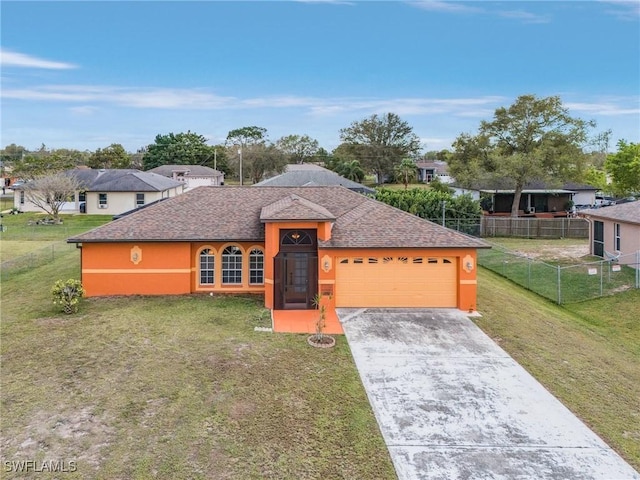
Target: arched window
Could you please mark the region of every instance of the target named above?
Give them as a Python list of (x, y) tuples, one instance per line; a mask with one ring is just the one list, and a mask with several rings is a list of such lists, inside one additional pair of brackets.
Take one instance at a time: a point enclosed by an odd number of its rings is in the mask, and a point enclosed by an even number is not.
[(257, 248), (255, 248), (250, 251), (249, 258), (249, 276), (250, 274), (249, 283), (252, 284), (264, 284), (264, 254), (262, 250)]
[(282, 245), (313, 245), (313, 240), (309, 233), (305, 231), (300, 231), (299, 230), (287, 232), (282, 238)]
[(242, 284), (242, 252), (240, 248), (236, 246), (227, 246), (222, 253), (222, 284)]
[(200, 273), (200, 285), (213, 285), (215, 279), (214, 275), (215, 269), (215, 258), (214, 254), (212, 250), (207, 248), (202, 250), (199, 257)]

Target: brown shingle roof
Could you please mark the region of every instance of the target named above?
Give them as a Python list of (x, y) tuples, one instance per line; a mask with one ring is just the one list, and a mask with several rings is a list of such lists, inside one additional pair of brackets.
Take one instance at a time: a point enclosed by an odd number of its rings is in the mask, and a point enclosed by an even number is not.
[(273, 203), (262, 208), (260, 217), (261, 221), (307, 220), (329, 221), (335, 220), (335, 216), (324, 207), (307, 200), (295, 194), (291, 194)]
[(640, 224), (640, 200), (637, 201), (604, 207), (597, 209), (582, 210), (582, 214), (589, 217), (604, 219), (627, 223)]
[[(331, 240), (319, 243), (320, 247), (335, 248), (483, 248), (488, 246), (481, 240), (456, 232), (342, 187), (252, 187), (201, 187), (138, 211), (81, 235), (69, 239), (70, 242), (175, 241), (229, 241), (264, 241), (264, 227), (261, 221), (262, 208), (271, 206), (267, 216), (278, 214), (282, 200), (286, 204), (293, 195), (302, 198), (297, 203), (302, 204), (312, 220), (324, 220), (317, 218), (321, 212), (335, 218)], [(309, 208), (309, 204), (315, 204), (315, 208)]]

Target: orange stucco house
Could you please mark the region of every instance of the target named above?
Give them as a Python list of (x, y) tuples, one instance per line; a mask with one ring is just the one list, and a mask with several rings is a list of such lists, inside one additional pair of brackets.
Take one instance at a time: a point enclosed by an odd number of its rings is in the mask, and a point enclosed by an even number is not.
[(160, 295), (206, 293), (252, 293), (264, 295), (264, 305), (272, 311), (274, 331), (311, 332), (316, 314), (313, 299), (319, 292), (328, 308), (326, 333), (343, 333), (334, 311), (335, 307), (448, 307), (467, 311), (476, 309), (476, 250), (488, 247), (484, 242), (437, 225), (342, 187), (201, 187), (122, 217), (108, 224), (67, 240), (80, 246), (82, 281), (88, 296), (129, 295)]

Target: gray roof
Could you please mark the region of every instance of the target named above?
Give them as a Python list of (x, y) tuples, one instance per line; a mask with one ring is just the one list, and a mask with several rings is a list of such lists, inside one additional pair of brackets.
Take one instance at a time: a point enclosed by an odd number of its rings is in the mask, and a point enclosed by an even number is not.
[(174, 172), (185, 172), (185, 176), (219, 176), (224, 174), (217, 170), (207, 166), (197, 165), (182, 165), (174, 164), (172, 165), (162, 165), (149, 170), (146, 172), (156, 173), (168, 177), (172, 177)]
[(255, 186), (343, 186), (349, 189), (362, 193), (375, 193), (375, 190), (341, 176), (332, 171), (314, 164), (292, 164), (287, 166), (286, 171), (283, 173), (255, 184)]
[(134, 169), (72, 169), (65, 173), (75, 176), (83, 185), (87, 191), (94, 192), (154, 192), (163, 191), (184, 185), (176, 181), (154, 173), (145, 172)]
[(599, 209), (588, 209), (581, 211), (582, 215), (595, 218), (609, 220), (626, 223), (640, 224), (640, 200), (631, 202), (598, 208)]
[[(566, 183), (550, 184), (539, 181), (534, 181), (527, 183), (524, 187), (524, 193), (531, 193), (535, 192), (546, 193), (573, 193), (577, 191), (598, 191), (597, 187), (583, 184), (579, 184), (571, 182)], [(484, 192), (513, 193), (515, 189), (511, 180), (502, 178), (503, 179), (494, 179), (481, 183), (474, 184), (469, 187), (464, 187), (457, 183), (452, 184), (451, 187)]]
[[(169, 241), (264, 241), (266, 221), (277, 219), (281, 215), (288, 219), (293, 212), (297, 220), (334, 220), (331, 240), (319, 242), (319, 246), (327, 248), (486, 248), (487, 244), (481, 240), (451, 230), (342, 187), (286, 187), (235, 186), (231, 187), (199, 187), (185, 193), (150, 206), (68, 240), (73, 243), (90, 242)], [(300, 212), (309, 216), (300, 219)]]

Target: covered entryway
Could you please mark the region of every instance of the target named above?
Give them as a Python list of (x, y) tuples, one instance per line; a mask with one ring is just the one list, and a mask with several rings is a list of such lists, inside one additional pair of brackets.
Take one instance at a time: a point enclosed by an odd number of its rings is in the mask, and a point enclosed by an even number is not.
[(336, 307), (441, 307), (450, 308), (457, 307), (457, 259), (453, 257), (444, 257), (423, 255), (401, 256), (384, 253), (376, 256), (338, 257), (336, 269)]
[(280, 238), (280, 250), (274, 259), (274, 304), (276, 309), (314, 309), (313, 299), (317, 292), (318, 285), (317, 258), (317, 239), (315, 230), (282, 230)]

